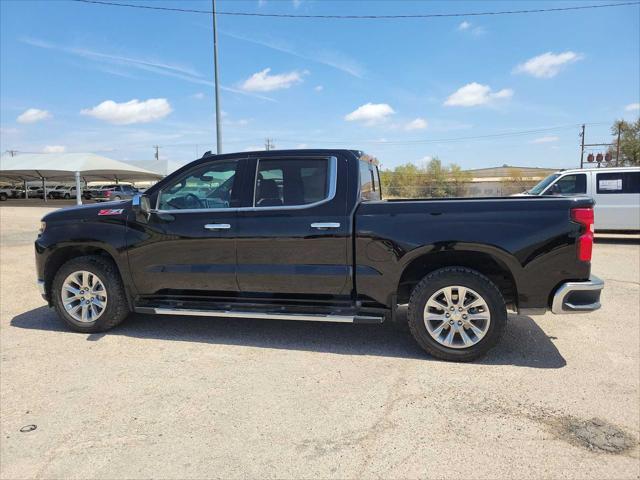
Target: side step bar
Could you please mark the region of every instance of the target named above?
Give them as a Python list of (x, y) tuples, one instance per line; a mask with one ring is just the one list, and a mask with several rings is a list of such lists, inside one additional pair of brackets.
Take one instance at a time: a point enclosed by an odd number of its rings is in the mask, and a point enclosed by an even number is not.
[(272, 313), (249, 311), (236, 311), (183, 309), (144, 307), (139, 307), (135, 310), (140, 313), (147, 313), (163, 315), (179, 315), (211, 317), (245, 318), (258, 319), (303, 321), (330, 322), (347, 323), (370, 324), (378, 324), (384, 322), (384, 317), (380, 316), (356, 315), (320, 314), (284, 313)]

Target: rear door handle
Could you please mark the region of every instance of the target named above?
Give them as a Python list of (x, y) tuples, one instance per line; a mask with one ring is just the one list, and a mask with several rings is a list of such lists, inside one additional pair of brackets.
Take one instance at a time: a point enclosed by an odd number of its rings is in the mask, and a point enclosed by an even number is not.
[(340, 223), (328, 222), (313, 222), (315, 223), (311, 223), (311, 227), (319, 230), (334, 229), (338, 228), (342, 225)]
[(220, 223), (222, 224), (208, 224), (204, 225), (205, 229), (214, 231), (221, 230), (226, 230), (231, 228), (231, 224), (226, 224)]

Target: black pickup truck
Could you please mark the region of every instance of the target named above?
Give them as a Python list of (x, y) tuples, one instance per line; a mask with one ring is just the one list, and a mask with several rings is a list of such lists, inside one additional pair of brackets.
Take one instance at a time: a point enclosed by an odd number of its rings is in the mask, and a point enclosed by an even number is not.
[(593, 201), (586, 197), (536, 197), (394, 200), (383, 200), (378, 167), (360, 152), (348, 150), (294, 150), (213, 155), (208, 154), (178, 170), (132, 200), (58, 210), (45, 216), (35, 244), (38, 282), (42, 295), (70, 327), (81, 332), (104, 331), (122, 322), (131, 311), (156, 314), (361, 323), (378, 323), (394, 319), (399, 305), (408, 304), (408, 323), (415, 340), (430, 354), (441, 359), (464, 361), (479, 357), (497, 342), (507, 322), (507, 309), (525, 314), (589, 312), (598, 308), (603, 282), (589, 273), (592, 247)]

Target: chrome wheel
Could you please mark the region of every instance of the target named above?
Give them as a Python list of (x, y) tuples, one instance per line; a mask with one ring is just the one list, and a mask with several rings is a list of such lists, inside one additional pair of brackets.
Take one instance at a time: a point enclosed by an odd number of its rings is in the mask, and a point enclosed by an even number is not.
[(66, 312), (75, 320), (82, 323), (91, 323), (98, 319), (105, 311), (107, 303), (107, 294), (106, 289), (101, 279), (94, 273), (87, 271), (76, 271), (67, 276), (62, 285), (61, 296), (63, 305)]
[(424, 322), (428, 332), (432, 338), (442, 345), (451, 348), (463, 349), (471, 347), (480, 342), (487, 332), (491, 321), (490, 312), (487, 304), (483, 297), (473, 290), (462, 286), (449, 286), (439, 290), (432, 295), (426, 303), (424, 311)]

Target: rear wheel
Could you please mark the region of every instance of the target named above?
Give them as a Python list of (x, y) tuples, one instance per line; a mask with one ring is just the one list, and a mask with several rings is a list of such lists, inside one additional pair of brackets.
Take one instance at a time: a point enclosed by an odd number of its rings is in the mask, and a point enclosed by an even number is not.
[(6, 201), (8, 198), (7, 194), (3, 192), (1, 193), (0, 194), (0, 201)]
[(85, 333), (91, 333), (105, 331), (121, 323), (127, 316), (129, 312), (125, 291), (117, 268), (111, 260), (98, 256), (84, 256), (69, 261), (60, 268), (54, 277), (51, 294), (53, 303), (59, 316), (74, 330)]
[(448, 267), (433, 272), (426, 276), (413, 290), (408, 308), (408, 323), (413, 336), (423, 349), (436, 358), (453, 361), (471, 361), (483, 355), (497, 343), (505, 328), (507, 317), (505, 302), (499, 290), (488, 278), (476, 271), (461, 267)]
[(64, 199), (70, 199), (70, 195), (67, 193), (64, 194)]
[(116, 196), (113, 197), (113, 200), (116, 201), (120, 201), (121, 199), (121, 197), (116, 195)]

